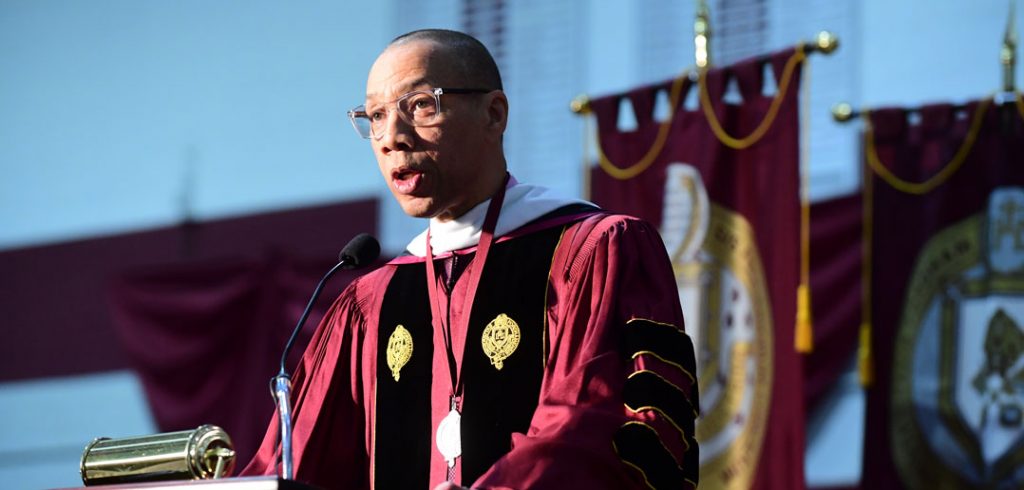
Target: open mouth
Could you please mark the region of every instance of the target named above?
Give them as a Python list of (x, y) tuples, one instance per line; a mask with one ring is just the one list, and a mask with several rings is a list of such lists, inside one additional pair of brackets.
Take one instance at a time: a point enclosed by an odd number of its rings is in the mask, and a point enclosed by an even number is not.
[(393, 180), (398, 181), (405, 181), (415, 177), (421, 173), (410, 169), (401, 169), (392, 173)]
[(423, 176), (422, 172), (410, 169), (400, 169), (392, 172), (392, 179), (395, 189), (402, 194), (411, 194), (418, 188)]

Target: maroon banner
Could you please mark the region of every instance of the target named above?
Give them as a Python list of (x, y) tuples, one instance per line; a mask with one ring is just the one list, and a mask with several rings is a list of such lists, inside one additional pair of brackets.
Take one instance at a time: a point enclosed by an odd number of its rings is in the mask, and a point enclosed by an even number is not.
[[(707, 72), (705, 88), (686, 77), (591, 101), (597, 120), (602, 162), (592, 173), (592, 198), (605, 208), (645, 218), (658, 226), (673, 261), (689, 334), (693, 337), (697, 352), (701, 413), (696, 432), (700, 445), (700, 488), (804, 488), (804, 399), (801, 357), (794, 349), (794, 331), (799, 275), (799, 149), (798, 96), (803, 50), (788, 50), (764, 58), (754, 59)], [(623, 99), (631, 105), (637, 121), (637, 129), (624, 132), (617, 127)], [(667, 96), (671, 120), (665, 123), (654, 118), (658, 98)], [(730, 84), (734, 84), (743, 103), (727, 103), (722, 99)], [(683, 102), (688, 92), (703, 100), (700, 109), (688, 110)], [(775, 94), (764, 95), (766, 70), (779, 87)]]
[(947, 104), (930, 105), (912, 113), (900, 108), (873, 111), (868, 117), (864, 151), (870, 175), (865, 182), (866, 220), (870, 235), (871, 352), (874, 363), (874, 381), (868, 392), (863, 488), (1024, 488), (1024, 184), (1024, 114), (1011, 104), (1000, 108), (986, 99), (960, 108)]

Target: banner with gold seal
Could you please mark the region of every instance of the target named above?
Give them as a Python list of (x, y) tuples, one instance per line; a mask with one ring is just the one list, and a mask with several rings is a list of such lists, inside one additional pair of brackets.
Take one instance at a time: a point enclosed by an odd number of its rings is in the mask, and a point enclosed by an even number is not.
[(942, 103), (911, 111), (899, 108), (877, 110), (865, 115), (865, 239), (870, 305), (862, 331), (861, 375), (869, 383), (862, 487), (919, 489), (1024, 488), (1024, 104), (1019, 100), (1001, 107), (989, 100), (975, 101), (960, 107)]
[[(632, 214), (658, 225), (674, 267), (688, 333), (693, 338), (696, 352), (701, 414), (695, 432), (700, 444), (700, 488), (804, 488), (804, 421), (801, 358), (794, 348), (794, 323), (800, 259), (799, 152), (798, 96), (804, 51), (796, 48), (709, 71), (699, 78), (689, 76), (593, 100), (590, 105), (598, 124), (600, 163), (591, 173), (591, 198), (606, 209)], [(637, 127), (629, 130), (619, 129), (620, 108), (632, 108)], [(692, 107), (685, 102), (688, 96), (700, 103)]]

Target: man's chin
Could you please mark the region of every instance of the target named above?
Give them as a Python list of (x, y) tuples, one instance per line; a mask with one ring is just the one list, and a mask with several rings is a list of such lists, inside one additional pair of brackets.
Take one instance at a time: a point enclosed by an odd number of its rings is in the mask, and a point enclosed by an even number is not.
[(435, 208), (433, 201), (429, 198), (420, 198), (404, 196), (399, 201), (399, 205), (408, 216), (416, 218), (422, 218), (429, 219), (439, 214), (439, 210)]

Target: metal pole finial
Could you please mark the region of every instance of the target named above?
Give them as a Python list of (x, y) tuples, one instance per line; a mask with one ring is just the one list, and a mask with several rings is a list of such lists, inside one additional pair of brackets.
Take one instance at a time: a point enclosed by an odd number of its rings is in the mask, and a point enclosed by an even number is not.
[(1011, 92), (1015, 91), (1015, 83), (1014, 79), (1015, 71), (1016, 57), (1017, 35), (1015, 23), (1015, 11), (1014, 0), (1009, 0), (1009, 11), (1007, 25), (1000, 53), (1000, 62), (1003, 68), (1003, 85), (1002, 90), (1005, 92)]
[(696, 65), (699, 69), (704, 69), (708, 68), (711, 62), (710, 51), (710, 39), (711, 33), (709, 8), (706, 0), (699, 0), (697, 4), (697, 9), (694, 27), (695, 59)]
[(813, 45), (815, 49), (823, 54), (830, 54), (839, 48), (839, 39), (835, 34), (827, 30), (823, 30), (816, 35), (814, 39)]
[(834, 105), (831, 110), (833, 119), (838, 122), (847, 122), (858, 116), (859, 116), (849, 103), (841, 102)]
[(589, 97), (585, 94), (580, 94), (573, 99), (570, 103), (570, 110), (574, 113), (580, 115), (586, 115), (591, 112), (590, 101)]

